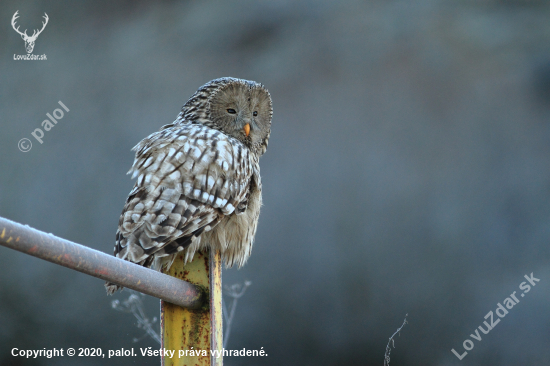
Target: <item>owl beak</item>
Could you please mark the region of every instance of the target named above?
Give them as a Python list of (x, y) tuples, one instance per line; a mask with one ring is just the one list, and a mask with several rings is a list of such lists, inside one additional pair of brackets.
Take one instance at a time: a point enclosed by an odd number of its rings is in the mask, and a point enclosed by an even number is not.
[(247, 137), (249, 136), (250, 130), (250, 124), (248, 123), (246, 124), (245, 124), (243, 129)]

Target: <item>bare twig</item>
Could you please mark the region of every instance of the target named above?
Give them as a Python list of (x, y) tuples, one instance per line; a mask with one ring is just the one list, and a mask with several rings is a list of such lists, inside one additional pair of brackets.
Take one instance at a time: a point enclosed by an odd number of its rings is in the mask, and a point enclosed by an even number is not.
[(395, 348), (394, 339), (393, 339), (396, 334), (400, 333), (401, 330), (407, 323), (406, 317), (409, 315), (407, 313), (406, 316), (402, 325), (397, 330), (389, 339), (386, 349), (384, 361), (384, 366), (389, 366), (391, 349), (390, 344)]
[(225, 330), (223, 345), (224, 349), (226, 347), (230, 335), (231, 327), (237, 304), (239, 298), (243, 296), (246, 290), (252, 283), (251, 281), (245, 281), (244, 285), (238, 284), (234, 284), (230, 286), (224, 286), (227, 295), (232, 298), (232, 303), (229, 312), (224, 301), (222, 301), (224, 318), (226, 323)]
[(136, 292), (132, 291), (133, 292), (128, 299), (124, 300), (121, 304), (119, 300), (113, 300), (111, 304), (112, 304), (113, 309), (124, 312), (131, 313), (135, 316), (138, 322), (137, 327), (145, 330), (145, 334), (142, 337), (133, 339), (133, 342), (137, 342), (148, 336), (152, 338), (160, 344), (161, 344), (160, 334), (153, 329), (153, 325), (159, 320), (154, 316), (151, 321), (146, 315), (144, 310), (143, 303), (141, 299), (144, 295), (140, 294)]
[[(160, 344), (160, 335), (153, 329), (153, 325), (159, 320), (155, 317), (150, 320), (146, 315), (144, 310), (143, 303), (141, 299), (144, 295), (132, 290), (126, 289), (132, 293), (127, 299), (121, 302), (118, 300), (113, 300), (111, 304), (113, 309), (123, 312), (132, 313), (137, 320), (138, 324), (137, 323), (138, 328), (146, 330), (141, 338), (134, 338), (133, 341), (137, 342), (148, 336), (152, 338)], [(229, 310), (229, 312), (224, 301), (222, 302), (223, 308), (223, 314), (226, 325), (224, 335), (223, 347), (226, 347), (229, 337), (232, 323), (235, 313), (238, 301), (244, 294), (246, 290), (252, 283), (251, 281), (245, 281), (244, 285), (240, 284), (234, 284), (230, 286), (224, 286), (225, 294), (232, 299)]]

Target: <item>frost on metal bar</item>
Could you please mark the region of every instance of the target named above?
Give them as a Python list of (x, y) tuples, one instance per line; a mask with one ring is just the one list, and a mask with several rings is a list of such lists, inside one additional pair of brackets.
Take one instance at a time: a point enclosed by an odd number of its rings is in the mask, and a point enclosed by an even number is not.
[(90, 248), (74, 243), (0, 217), (0, 245), (58, 264), (101, 279), (109, 281), (140, 292), (159, 298), (173, 304), (192, 309), (200, 309), (208, 299), (200, 288), (188, 282), (143, 267)]

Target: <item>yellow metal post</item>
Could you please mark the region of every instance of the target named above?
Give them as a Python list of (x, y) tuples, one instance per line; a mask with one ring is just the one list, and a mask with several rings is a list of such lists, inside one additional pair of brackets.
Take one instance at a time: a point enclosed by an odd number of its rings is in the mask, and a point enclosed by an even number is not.
[(161, 320), (162, 348), (173, 353), (166, 352), (162, 359), (162, 366), (221, 366), (223, 362), (222, 346), (223, 342), (222, 336), (221, 257), (219, 252), (213, 253), (196, 253), (192, 262), (184, 266), (182, 254), (178, 255), (169, 271), (169, 275), (182, 279), (201, 287), (207, 291), (209, 301), (201, 309), (195, 310), (184, 308), (161, 300)]
[(211, 359), (211, 366), (223, 366), (223, 324), (222, 301), (222, 264), (221, 255), (218, 250), (215, 254), (210, 256), (209, 261), (210, 305), (210, 318), (211, 340), (211, 349), (219, 352), (214, 352), (214, 355)]

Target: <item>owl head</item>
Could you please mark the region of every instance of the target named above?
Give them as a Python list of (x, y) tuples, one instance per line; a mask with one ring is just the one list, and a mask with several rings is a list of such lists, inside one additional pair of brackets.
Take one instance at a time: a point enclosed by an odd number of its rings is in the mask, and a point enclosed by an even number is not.
[(202, 124), (222, 132), (242, 142), (252, 150), (261, 155), (265, 152), (268, 142), (272, 117), (272, 102), (270, 94), (265, 87), (257, 82), (234, 78), (225, 77), (210, 81), (198, 89), (196, 93), (191, 97), (183, 107), (177, 122), (182, 123), (193, 123)]

